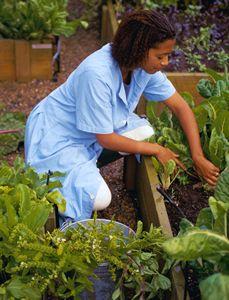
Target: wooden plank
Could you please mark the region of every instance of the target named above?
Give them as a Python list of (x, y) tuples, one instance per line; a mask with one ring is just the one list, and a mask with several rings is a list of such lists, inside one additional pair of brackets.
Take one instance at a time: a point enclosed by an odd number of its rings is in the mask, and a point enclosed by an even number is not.
[(55, 207), (52, 213), (51, 212), (48, 218), (44, 227), (45, 227), (45, 232), (49, 232), (47, 231), (51, 232), (58, 227), (56, 216)]
[(198, 104), (202, 101), (203, 97), (199, 94), (196, 88), (196, 86), (198, 83), (200, 79), (209, 77), (208, 76), (208, 75), (204, 73), (182, 73), (170, 72), (165, 74), (167, 75), (167, 76), (171, 82), (172, 82), (176, 89), (179, 93), (184, 92), (189, 92), (194, 98), (196, 104)]
[(31, 79), (51, 79), (52, 77), (52, 67), (53, 47), (51, 41), (45, 41), (44, 43), (32, 42), (30, 42), (30, 65)]
[(26, 82), (30, 80), (30, 46), (28, 41), (22, 40), (15, 40), (15, 53), (16, 73), (16, 80), (20, 82)]
[(124, 157), (124, 169), (123, 178), (125, 185), (126, 190), (129, 191), (134, 191), (136, 186), (136, 178), (135, 173), (136, 175), (137, 161), (135, 155), (128, 155)]
[(112, 41), (115, 34), (118, 28), (118, 23), (115, 16), (115, 13), (112, 2), (109, 0), (108, 0), (107, 4), (108, 10), (108, 18), (107, 26), (108, 24), (107, 31), (107, 42), (108, 42)]
[(136, 187), (139, 194), (139, 198), (140, 206), (142, 213), (146, 215), (147, 222), (144, 225), (148, 230), (152, 222), (155, 226), (161, 226), (164, 233), (168, 236), (172, 236), (171, 226), (170, 226), (168, 217), (163, 198), (156, 189), (156, 187), (159, 183), (157, 175), (153, 167), (150, 157), (143, 156), (140, 164), (138, 164), (137, 175)]
[(14, 44), (14, 40), (8, 39), (1, 39), (0, 42), (0, 81), (4, 80), (8, 80), (12, 81), (16, 79), (15, 62), (15, 55)]
[[(145, 226), (148, 230), (151, 223), (152, 223), (156, 226), (162, 228), (163, 233), (169, 237), (172, 237), (172, 232), (166, 209), (164, 203), (163, 197), (157, 192), (156, 187), (159, 183), (157, 175), (153, 167), (150, 157), (142, 157), (141, 165), (138, 165), (137, 172), (136, 185), (138, 196), (139, 203)], [(169, 298), (171, 300), (184, 300), (184, 294), (185, 280), (180, 266), (174, 267), (171, 272), (172, 292)], [(188, 300), (189, 296), (187, 295), (186, 299)]]

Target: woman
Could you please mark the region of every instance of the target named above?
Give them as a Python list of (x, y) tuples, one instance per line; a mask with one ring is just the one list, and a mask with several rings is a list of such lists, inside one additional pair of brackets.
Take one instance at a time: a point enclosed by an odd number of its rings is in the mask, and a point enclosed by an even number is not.
[(56, 170), (67, 173), (62, 180), (63, 187), (61, 191), (67, 201), (67, 208), (62, 217), (77, 220), (90, 218), (92, 211), (106, 208), (111, 200), (111, 193), (97, 167), (97, 160), (104, 148), (120, 152), (148, 155), (153, 155), (163, 164), (172, 159), (182, 167), (177, 154), (157, 144), (143, 141), (153, 135), (153, 129), (146, 119), (142, 119), (133, 113), (142, 94), (150, 101), (161, 101), (177, 116), (186, 135), (188, 140), (193, 161), (198, 172), (209, 184), (216, 185), (219, 169), (204, 157), (200, 142), (197, 124), (190, 108), (177, 92), (171, 83), (161, 71), (168, 63), (168, 56), (172, 51), (175, 44), (175, 31), (165, 16), (157, 12), (144, 10), (128, 14), (121, 23), (112, 43), (106, 45), (86, 58), (61, 86), (55, 90), (36, 106), (29, 117), (26, 128), (26, 162), (36, 168), (37, 172), (44, 172)]

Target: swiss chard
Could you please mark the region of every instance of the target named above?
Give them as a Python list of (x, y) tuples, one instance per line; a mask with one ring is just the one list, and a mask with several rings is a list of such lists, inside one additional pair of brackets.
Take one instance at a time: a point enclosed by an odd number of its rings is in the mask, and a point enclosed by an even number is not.
[[(211, 80), (207, 79), (201, 80), (197, 86), (199, 91), (205, 98), (199, 105), (195, 105), (193, 97), (188, 93), (182, 93), (183, 97), (192, 109), (195, 115), (199, 128), (202, 146), (206, 157), (222, 170), (224, 170), (227, 165), (226, 158), (229, 152), (229, 124), (227, 120), (229, 119), (229, 84), (227, 71), (223, 76), (209, 69), (206, 71), (211, 78)], [(179, 158), (189, 170), (193, 173), (192, 166), (193, 165), (188, 145), (187, 140), (177, 120), (166, 107), (158, 117), (156, 114), (156, 110), (155, 103), (149, 102), (147, 105), (147, 115), (155, 130), (155, 135), (151, 140), (171, 149), (173, 151), (179, 155)]]

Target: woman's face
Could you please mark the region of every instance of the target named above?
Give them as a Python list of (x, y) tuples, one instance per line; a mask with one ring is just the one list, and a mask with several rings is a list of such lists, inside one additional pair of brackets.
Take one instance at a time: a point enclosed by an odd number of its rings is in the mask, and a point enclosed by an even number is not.
[(161, 70), (168, 65), (169, 61), (168, 57), (171, 53), (175, 44), (175, 40), (174, 39), (170, 39), (158, 44), (156, 48), (151, 48), (148, 53), (148, 56), (141, 65), (141, 68), (148, 73), (151, 74)]

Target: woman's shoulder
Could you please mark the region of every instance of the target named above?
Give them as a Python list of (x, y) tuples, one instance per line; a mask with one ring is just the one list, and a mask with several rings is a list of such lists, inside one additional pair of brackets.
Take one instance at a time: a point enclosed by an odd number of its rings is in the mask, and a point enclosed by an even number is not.
[(119, 75), (119, 69), (117, 65), (117, 64), (112, 57), (110, 50), (110, 44), (106, 44), (105, 46), (94, 52), (85, 59), (82, 62), (76, 69), (74, 73), (76, 77), (80, 76), (85, 76), (85, 75), (89, 78), (93, 79), (94, 78), (100, 78), (106, 81), (113, 81), (113, 77), (114, 78)]

